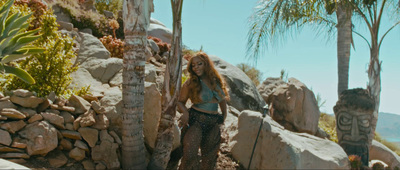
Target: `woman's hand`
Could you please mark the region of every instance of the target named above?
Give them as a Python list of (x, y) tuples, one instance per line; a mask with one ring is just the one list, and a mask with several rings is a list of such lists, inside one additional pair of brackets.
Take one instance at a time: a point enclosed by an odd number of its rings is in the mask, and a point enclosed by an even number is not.
[(179, 121), (179, 125), (178, 123), (179, 128), (183, 128), (184, 126), (188, 125), (189, 119), (189, 113), (185, 112), (184, 112), (180, 118)]

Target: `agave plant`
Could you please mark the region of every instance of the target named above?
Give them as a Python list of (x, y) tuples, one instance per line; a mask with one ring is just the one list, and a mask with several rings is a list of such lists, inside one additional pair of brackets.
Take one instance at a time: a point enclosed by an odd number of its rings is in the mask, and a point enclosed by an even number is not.
[(9, 16), (9, 12), (14, 0), (8, 0), (0, 9), (0, 73), (4, 74), (5, 73), (13, 74), (15, 75), (24, 81), (31, 84), (35, 83), (35, 81), (30, 74), (22, 69), (15, 67), (11, 66), (9, 62), (17, 60), (32, 54), (41, 53), (46, 49), (30, 46), (29, 44), (39, 38), (42, 35), (36, 35), (39, 31), (39, 29), (32, 30), (30, 31), (26, 31), (29, 25), (27, 21), (32, 14), (22, 16), (20, 12), (15, 13)]

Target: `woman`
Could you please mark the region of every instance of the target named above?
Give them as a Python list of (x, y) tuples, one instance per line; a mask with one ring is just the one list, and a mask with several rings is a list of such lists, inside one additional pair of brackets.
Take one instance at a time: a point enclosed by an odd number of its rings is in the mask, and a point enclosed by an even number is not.
[[(200, 169), (214, 169), (220, 144), (221, 135), (219, 125), (223, 123), (227, 114), (227, 109), (226, 102), (229, 98), (225, 82), (221, 75), (217, 72), (207, 54), (200, 52), (196, 54), (189, 60), (188, 65), (189, 78), (183, 85), (178, 102), (178, 110), (183, 113), (180, 119), (180, 126), (186, 128), (183, 139), (183, 156), (180, 168), (181, 170), (194, 169), (198, 164), (197, 158), (199, 146), (201, 150), (201, 165)], [(189, 98), (193, 104), (189, 110), (184, 106)], [(218, 106), (219, 104), (222, 114), (222, 115), (218, 113)]]

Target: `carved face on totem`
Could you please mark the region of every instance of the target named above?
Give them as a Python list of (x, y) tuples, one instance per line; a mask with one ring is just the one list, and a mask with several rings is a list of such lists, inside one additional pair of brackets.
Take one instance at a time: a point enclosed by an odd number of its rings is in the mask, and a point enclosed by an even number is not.
[(336, 104), (334, 108), (335, 115), (336, 119), (336, 127), (339, 145), (341, 146), (348, 155), (356, 155), (360, 156), (362, 161), (363, 165), (368, 165), (369, 151), (369, 147), (370, 139), (372, 142), (372, 126), (371, 122), (373, 117), (374, 103), (367, 90), (361, 89), (353, 89), (351, 90), (347, 90), (342, 93), (339, 100)]

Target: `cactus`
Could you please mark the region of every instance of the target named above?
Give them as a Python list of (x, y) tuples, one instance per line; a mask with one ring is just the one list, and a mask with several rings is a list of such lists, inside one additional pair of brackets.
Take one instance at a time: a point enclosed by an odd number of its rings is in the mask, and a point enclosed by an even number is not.
[(10, 16), (8, 15), (10, 8), (15, 0), (8, 0), (0, 9), (0, 73), (7, 73), (15, 75), (24, 81), (31, 84), (35, 83), (35, 81), (30, 74), (23, 70), (19, 68), (9, 65), (10, 62), (27, 56), (33, 54), (40, 53), (44, 52), (44, 49), (31, 46), (28, 45), (40, 37), (40, 35), (35, 35), (40, 30), (37, 29), (25, 32), (26, 28), (28, 28), (29, 24), (27, 21), (32, 14), (30, 14), (23, 16), (19, 13), (16, 13)]

